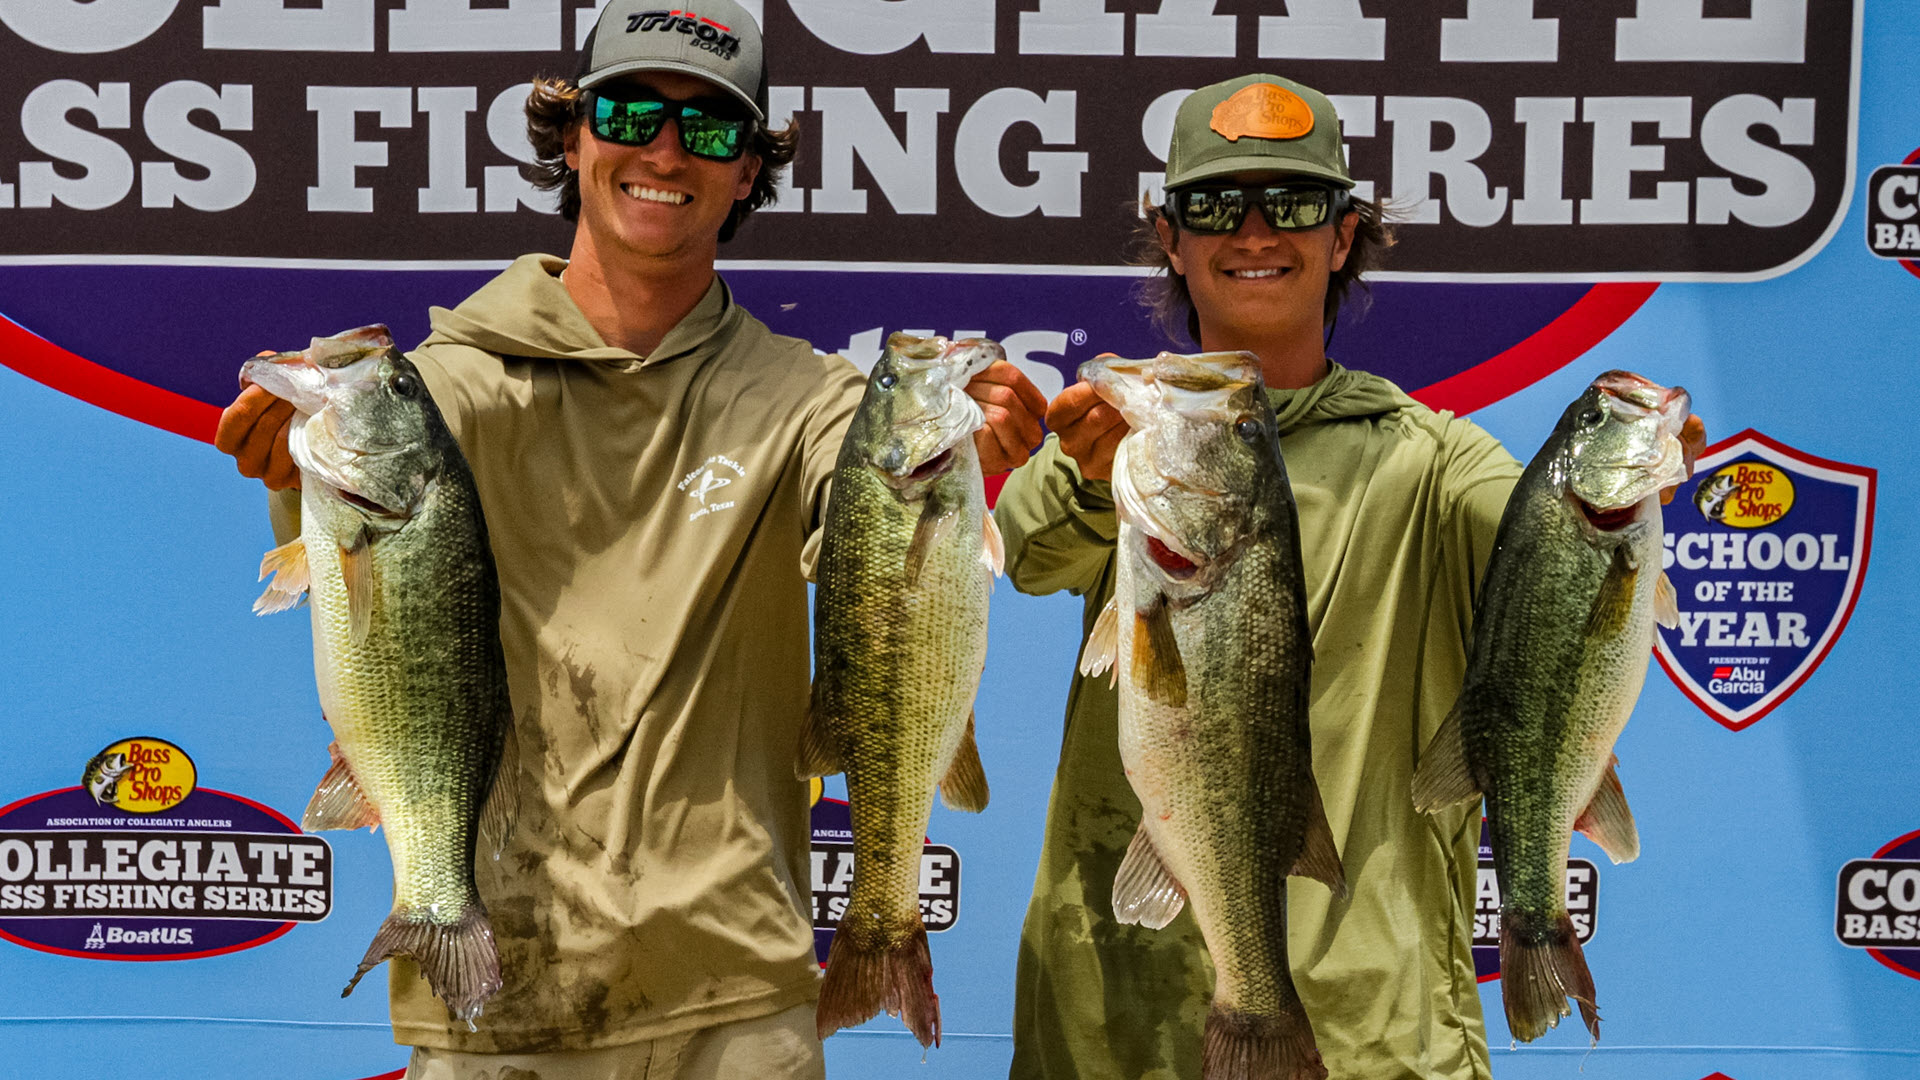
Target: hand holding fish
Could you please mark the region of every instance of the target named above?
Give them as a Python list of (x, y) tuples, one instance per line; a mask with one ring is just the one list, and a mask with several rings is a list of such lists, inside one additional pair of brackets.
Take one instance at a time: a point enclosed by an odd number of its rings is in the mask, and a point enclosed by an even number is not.
[(979, 404), (985, 418), (985, 426), (973, 435), (984, 475), (994, 476), (1022, 465), (1045, 435), (1040, 421), (1047, 408), (1046, 398), (1024, 373), (1012, 363), (1003, 360), (996, 362), (970, 380), (964, 391)]
[[(257, 385), (248, 385), (222, 413), (217, 426), (214, 441), (216, 448), (234, 458), (241, 475), (262, 480), (270, 489), (301, 488), (300, 470), (289, 452), (288, 437), (295, 410), (291, 404)], [(256, 355), (271, 356), (273, 351), (267, 350)]]
[(1083, 477), (1090, 480), (1110, 480), (1117, 446), (1130, 429), (1118, 410), (1101, 399), (1089, 383), (1082, 381), (1067, 387), (1049, 403), (1046, 414), (1047, 427), (1059, 436), (1061, 449), (1076, 461)]

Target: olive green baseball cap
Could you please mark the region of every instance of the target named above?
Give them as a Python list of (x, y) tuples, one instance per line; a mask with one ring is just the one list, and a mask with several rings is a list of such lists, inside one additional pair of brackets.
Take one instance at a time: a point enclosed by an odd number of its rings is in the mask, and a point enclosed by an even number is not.
[(1251, 74), (1204, 87), (1189, 95), (1177, 110), (1167, 161), (1165, 188), (1171, 189), (1242, 172), (1280, 171), (1324, 179), (1349, 189), (1355, 186), (1344, 159), (1339, 121), (1330, 99), (1314, 89), (1274, 74)]

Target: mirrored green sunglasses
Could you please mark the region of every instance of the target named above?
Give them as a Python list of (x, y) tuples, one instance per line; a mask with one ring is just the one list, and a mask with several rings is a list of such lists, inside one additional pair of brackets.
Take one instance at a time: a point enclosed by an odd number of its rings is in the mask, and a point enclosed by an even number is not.
[(723, 162), (736, 160), (744, 153), (753, 122), (749, 118), (721, 113), (712, 103), (677, 101), (649, 94), (626, 97), (589, 90), (585, 96), (586, 114), (590, 129), (597, 138), (622, 145), (641, 146), (651, 144), (671, 117), (675, 122), (681, 146), (692, 156)]

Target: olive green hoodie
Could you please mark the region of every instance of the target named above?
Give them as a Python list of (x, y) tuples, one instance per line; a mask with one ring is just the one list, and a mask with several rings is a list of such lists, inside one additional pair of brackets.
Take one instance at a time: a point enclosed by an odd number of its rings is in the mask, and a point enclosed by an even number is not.
[(520, 818), (501, 860), (478, 859), (478, 884), (499, 943), (504, 984), (469, 1034), (403, 959), (391, 963), (392, 1019), (397, 1042), (476, 1052), (584, 1049), (631, 1043), (779, 1011), (814, 998), (818, 976), (809, 913), (808, 786), (793, 769), (809, 688), (806, 570), (817, 542), (831, 470), (864, 382), (849, 363), (772, 332), (737, 305), (720, 279), (648, 357), (605, 345), (557, 279), (563, 259), (526, 255), (453, 310), (432, 309), (432, 334), (411, 354), (473, 469), (501, 582), (502, 633), (516, 718)]
[[(1310, 718), (1314, 769), (1353, 896), (1342, 903), (1317, 881), (1289, 880), (1289, 950), (1293, 976), (1333, 1078), (1486, 1078), (1489, 1066), (1470, 944), (1479, 833), (1478, 808), (1429, 817), (1414, 811), (1409, 794), (1412, 771), (1461, 687), (1474, 592), (1520, 464), (1471, 422), (1423, 408), (1385, 379), (1335, 366), (1311, 388), (1271, 391), (1285, 463), (1299, 508), (1315, 657)], [(1142, 813), (1118, 758), (1115, 694), (1105, 678), (1074, 678), (1041, 859), (1022, 939), (1016, 987), (1013, 1078), (1186, 1080), (1199, 1074), (1202, 1029), (1214, 979), (1190, 912), (1159, 932), (1112, 920), (1111, 884)], [(1116, 523), (1107, 483), (1086, 480), (1051, 436), (1039, 454), (1010, 477), (996, 507), (1012, 583), (1025, 593), (1065, 590), (1085, 596), (1085, 631), (1113, 593)]]

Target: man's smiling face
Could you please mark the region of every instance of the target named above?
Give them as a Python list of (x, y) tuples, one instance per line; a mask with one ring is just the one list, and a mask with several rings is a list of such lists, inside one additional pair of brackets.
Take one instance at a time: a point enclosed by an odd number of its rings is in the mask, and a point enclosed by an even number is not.
[[(761, 163), (751, 152), (730, 163), (692, 156), (681, 146), (677, 119), (670, 119), (651, 143), (644, 146), (629, 146), (597, 138), (583, 118), (566, 137), (566, 162), (579, 173), (581, 205), (579, 226), (592, 234), (596, 248), (609, 257), (621, 250), (643, 258), (670, 257), (703, 248), (717, 248), (717, 236), (735, 201), (749, 195)], [(675, 72), (646, 72), (618, 81), (625, 87), (642, 87), (666, 99), (691, 103), (712, 102), (722, 108), (739, 108), (725, 91), (705, 80)]]
[[(1341, 221), (1296, 231), (1275, 231), (1256, 207), (1250, 207), (1239, 229), (1231, 234), (1210, 235), (1185, 229), (1173, 230), (1164, 220), (1160, 222), (1161, 243), (1167, 249), (1174, 271), (1184, 276), (1208, 348), (1232, 347), (1233, 342), (1266, 340), (1280, 333), (1318, 333), (1323, 321), (1323, 307), (1330, 275), (1346, 263), (1358, 217), (1350, 211)], [(1282, 172), (1235, 174), (1232, 183), (1253, 186), (1300, 178)]]

